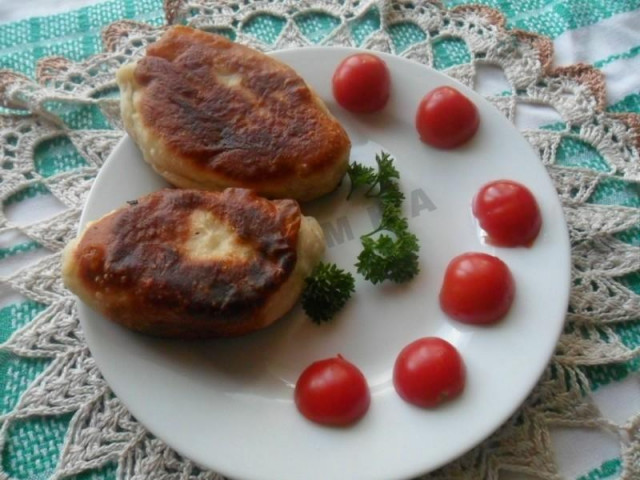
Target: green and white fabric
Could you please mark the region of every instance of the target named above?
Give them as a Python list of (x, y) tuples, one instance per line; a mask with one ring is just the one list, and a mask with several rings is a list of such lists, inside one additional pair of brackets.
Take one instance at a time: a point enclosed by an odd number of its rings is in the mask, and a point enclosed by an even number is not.
[(639, 479), (640, 471), (640, 115), (640, 0), (597, 0), (373, 1), (285, 0), (165, 1), (166, 15), (161, 0), (111, 0), (72, 12), (0, 25), (0, 154), (0, 343), (0, 479), (214, 479), (220, 476), (201, 470), (145, 431), (108, 389), (84, 344), (73, 297), (62, 286), (59, 274), (59, 252), (76, 231), (78, 217), (93, 179), (121, 134), (113, 72), (122, 63), (140, 54), (165, 22), (192, 24), (265, 50), (306, 45), (349, 45), (392, 52), (430, 65), (479, 90), (522, 129), (552, 176), (565, 208), (573, 246), (573, 289), (565, 330), (548, 369), (523, 407), (486, 442), (427, 479)]

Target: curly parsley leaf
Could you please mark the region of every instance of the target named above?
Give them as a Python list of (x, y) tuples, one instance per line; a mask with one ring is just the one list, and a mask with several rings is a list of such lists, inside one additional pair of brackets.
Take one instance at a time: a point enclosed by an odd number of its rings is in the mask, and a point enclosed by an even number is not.
[(338, 268), (335, 264), (320, 262), (309, 277), (305, 279), (306, 284), (302, 294), (301, 301), (305, 313), (310, 317), (313, 322), (318, 324), (329, 321), (338, 311), (342, 309), (355, 290), (355, 282), (354, 278), (350, 273)]
[(378, 178), (381, 190), (393, 186), (397, 187), (396, 181), (400, 178), (398, 170), (395, 167), (393, 163), (393, 159), (387, 152), (382, 152), (378, 155), (376, 155), (376, 161), (378, 168)]
[(359, 255), (356, 265), (358, 271), (366, 279), (375, 284), (388, 280), (398, 283), (402, 283), (410, 280), (419, 272), (418, 261), (418, 245), (417, 236), (407, 232), (394, 238), (387, 234), (380, 234), (377, 238), (367, 237), (362, 238), (363, 249)]
[(365, 235), (368, 236), (379, 231), (386, 230), (394, 233), (399, 236), (405, 232), (409, 231), (408, 223), (407, 219), (403, 216), (400, 208), (394, 205), (386, 205), (383, 209), (379, 227), (373, 233)]
[(365, 166), (356, 162), (350, 162), (347, 172), (351, 182), (351, 188), (347, 198), (350, 198), (353, 192), (360, 187), (370, 185), (376, 182), (376, 173), (375, 168)]

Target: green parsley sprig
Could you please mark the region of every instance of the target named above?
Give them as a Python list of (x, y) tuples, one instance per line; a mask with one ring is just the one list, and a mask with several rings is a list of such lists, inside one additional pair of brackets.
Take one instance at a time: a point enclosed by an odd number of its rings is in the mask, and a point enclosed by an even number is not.
[(408, 229), (408, 221), (403, 215), (401, 209), (404, 196), (398, 185), (399, 174), (393, 163), (392, 157), (384, 151), (376, 157), (377, 169), (352, 162), (349, 167), (348, 172), (351, 182), (350, 197), (357, 188), (368, 187), (365, 196), (378, 198), (382, 207), (382, 214), (379, 226), (373, 231), (360, 237), (364, 250), (358, 255), (357, 270), (366, 279), (375, 284), (388, 280), (398, 283), (409, 281), (419, 272), (418, 257), (419, 249), (418, 238)]
[[(417, 237), (409, 231), (407, 218), (402, 215), (402, 203), (405, 198), (398, 185), (399, 174), (393, 163), (392, 157), (384, 151), (376, 156), (377, 168), (365, 166), (356, 162), (351, 162), (347, 172), (352, 184), (347, 199), (357, 190), (366, 188), (364, 196), (378, 199), (382, 208), (382, 213), (379, 226), (371, 232), (361, 236), (362, 250), (358, 257), (356, 265), (357, 271), (366, 279), (375, 284), (388, 280), (398, 283), (409, 281), (419, 272), (418, 258), (419, 246)], [(329, 321), (346, 303), (355, 290), (355, 280), (351, 274), (339, 268), (335, 264), (321, 262), (307, 279), (301, 298), (303, 309), (313, 322), (318, 324)]]
[(310, 277), (305, 278), (306, 284), (302, 294), (301, 301), (305, 313), (310, 317), (313, 322), (318, 324), (329, 321), (346, 303), (355, 290), (355, 282), (354, 277), (350, 273), (338, 268), (335, 264), (321, 262), (315, 268)]

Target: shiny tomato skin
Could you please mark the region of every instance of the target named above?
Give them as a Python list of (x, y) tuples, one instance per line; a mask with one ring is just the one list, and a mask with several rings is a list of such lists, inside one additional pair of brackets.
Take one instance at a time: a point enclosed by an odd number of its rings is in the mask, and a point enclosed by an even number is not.
[(515, 294), (515, 284), (511, 273), (507, 265), (499, 258), (483, 253), (470, 252), (460, 255), (451, 260), (446, 270), (439, 298), (441, 307), (446, 314), (460, 322), (479, 325), (494, 324), (505, 316), (511, 307)]
[(430, 91), (421, 101), (417, 110), (415, 120), (416, 128), (423, 142), (440, 149), (451, 149), (462, 145), (475, 135), (480, 123), (480, 118), (478, 110), (474, 103), (453, 87), (443, 86)]
[(386, 104), (390, 95), (391, 78), (389, 70), (385, 62), (375, 55), (367, 53), (362, 53), (349, 56), (342, 61), (335, 71), (332, 80), (332, 85), (334, 97), (339, 104), (348, 111), (355, 113), (371, 113), (381, 110)]
[(394, 386), (398, 394), (407, 402), (423, 408), (433, 408), (448, 400), (452, 399), (460, 395), (464, 389), (466, 374), (463, 359), (455, 347), (443, 339), (436, 337), (425, 337), (414, 341), (402, 349), (395, 362), (393, 373)]
[(489, 242), (496, 245), (509, 247), (522, 246), (530, 246), (537, 236), (541, 228), (542, 220), (539, 207), (534, 196), (525, 186), (510, 180), (498, 180), (484, 185), (474, 198), (472, 207), (473, 213), (477, 218), (482, 229), (487, 233)]
[(303, 371), (295, 385), (294, 398), (297, 407), (303, 416), (312, 421), (320, 424), (334, 426), (346, 426), (355, 422), (364, 416), (370, 406), (370, 392), (365, 378), (361, 371), (354, 365), (339, 355), (334, 357), (314, 362)]

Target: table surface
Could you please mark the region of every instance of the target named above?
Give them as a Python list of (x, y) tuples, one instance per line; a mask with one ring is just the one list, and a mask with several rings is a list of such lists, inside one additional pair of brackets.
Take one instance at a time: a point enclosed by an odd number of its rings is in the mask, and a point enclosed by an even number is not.
[[(618, 6), (605, 7), (603, 2), (543, 0), (520, 2), (520, 7), (514, 2), (495, 0), (474, 2), (502, 8), (510, 25), (537, 31), (552, 38), (555, 50), (555, 61), (558, 66), (582, 62), (597, 66), (604, 73), (607, 84), (607, 102), (610, 110), (640, 112), (640, 31), (637, 27), (640, 22), (640, 1), (612, 2)], [(618, 441), (601, 433), (559, 427), (553, 429), (551, 438), (560, 472), (570, 479), (616, 478), (616, 462), (620, 454)], [(595, 389), (593, 397), (604, 416), (619, 423), (640, 411), (640, 387), (637, 373)], [(91, 0), (42, 0), (30, 2), (15, 0), (0, 0), (0, 23), (14, 22), (34, 16), (46, 16), (97, 3)], [(6, 258), (0, 266), (3, 275), (20, 267), (20, 263), (7, 263)], [(541, 121), (532, 110), (531, 118), (523, 120), (521, 127), (539, 125)], [(462, 0), (443, 1), (447, 6), (460, 5)], [(554, 15), (564, 15), (564, 24), (553, 21)], [(510, 473), (503, 478), (526, 478)], [(8, 301), (4, 298), (0, 307), (7, 307)], [(0, 58), (7, 53), (0, 49)], [(640, 188), (635, 191), (640, 196)]]

